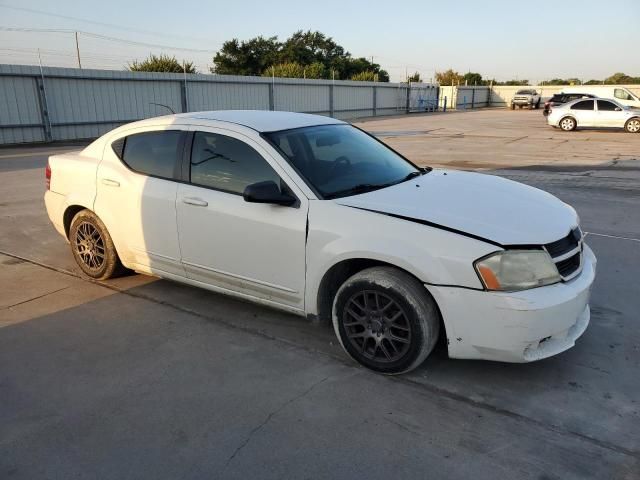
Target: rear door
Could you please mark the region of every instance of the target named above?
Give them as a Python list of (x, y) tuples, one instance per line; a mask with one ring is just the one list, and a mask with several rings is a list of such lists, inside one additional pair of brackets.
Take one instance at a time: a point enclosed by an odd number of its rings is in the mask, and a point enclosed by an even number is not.
[(576, 119), (578, 127), (589, 127), (594, 125), (595, 119), (595, 104), (594, 100), (584, 100), (578, 102), (574, 104), (570, 107), (570, 112)]
[[(185, 163), (184, 182), (178, 186), (176, 208), (182, 260), (188, 277), (218, 288), (298, 311), (304, 310), (304, 295), (306, 260), (305, 256), (308, 200), (275, 161), (260, 144), (239, 133), (223, 129), (200, 127), (194, 129), (191, 141), (190, 158)], [(251, 203), (244, 200), (242, 193), (247, 185), (263, 181), (272, 181), (298, 198), (298, 202), (292, 206)]]
[(623, 109), (611, 101), (598, 99), (596, 102), (597, 108), (595, 126), (610, 127), (623, 127), (624, 125), (625, 117)]
[(184, 149), (184, 143), (187, 132), (160, 127), (154, 130), (149, 128), (133, 130), (114, 140), (106, 147), (97, 174), (97, 193), (94, 210), (106, 225), (124, 262), (130, 266), (141, 271), (161, 274), (166, 273), (184, 276), (184, 270), (180, 261), (175, 204), (177, 191), (176, 175), (179, 171)]

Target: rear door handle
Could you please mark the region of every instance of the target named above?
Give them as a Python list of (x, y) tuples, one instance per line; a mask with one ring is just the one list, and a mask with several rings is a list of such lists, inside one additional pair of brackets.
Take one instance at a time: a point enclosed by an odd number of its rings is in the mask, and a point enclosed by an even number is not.
[(204, 207), (208, 206), (208, 202), (203, 200), (199, 198), (189, 197), (183, 197), (182, 201), (186, 204), (195, 206), (199, 206)]
[(107, 186), (119, 187), (120, 185), (121, 184), (117, 181), (110, 179), (103, 178), (101, 183)]

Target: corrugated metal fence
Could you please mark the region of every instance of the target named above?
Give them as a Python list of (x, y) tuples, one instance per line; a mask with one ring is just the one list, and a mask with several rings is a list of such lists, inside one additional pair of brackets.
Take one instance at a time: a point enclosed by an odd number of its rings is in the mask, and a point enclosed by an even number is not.
[(363, 82), (190, 74), (144, 73), (138, 72), (72, 69), (49, 67), (0, 65), (0, 144), (9, 144), (93, 138), (124, 123), (169, 113), (168, 107), (175, 112), (232, 109), (286, 110), (327, 115), (342, 119), (403, 113), (419, 110), (425, 111), (436, 107), (438, 95), (436, 85), (419, 84), (420, 91), (417, 95), (403, 83)]

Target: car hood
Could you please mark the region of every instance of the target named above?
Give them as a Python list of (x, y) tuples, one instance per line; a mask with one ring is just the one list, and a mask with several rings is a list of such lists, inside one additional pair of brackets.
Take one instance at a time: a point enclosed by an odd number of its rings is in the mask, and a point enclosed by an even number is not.
[(395, 216), (432, 225), (483, 239), (502, 245), (536, 245), (550, 243), (565, 237), (578, 223), (578, 217), (574, 209), (547, 192), (496, 176), (468, 172), (437, 169), (413, 180), (375, 191), (334, 200), (338, 204)]

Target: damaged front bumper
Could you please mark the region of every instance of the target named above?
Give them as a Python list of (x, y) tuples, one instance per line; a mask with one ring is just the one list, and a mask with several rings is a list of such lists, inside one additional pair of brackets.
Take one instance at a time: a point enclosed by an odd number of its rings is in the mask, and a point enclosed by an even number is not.
[(518, 292), (490, 292), (452, 287), (426, 286), (439, 305), (447, 333), (449, 356), (454, 358), (494, 360), (508, 362), (528, 362), (550, 357), (571, 348), (586, 329), (590, 321), (589, 297), (596, 270), (596, 257), (585, 243), (583, 255), (583, 265), (581, 273), (570, 281)]

